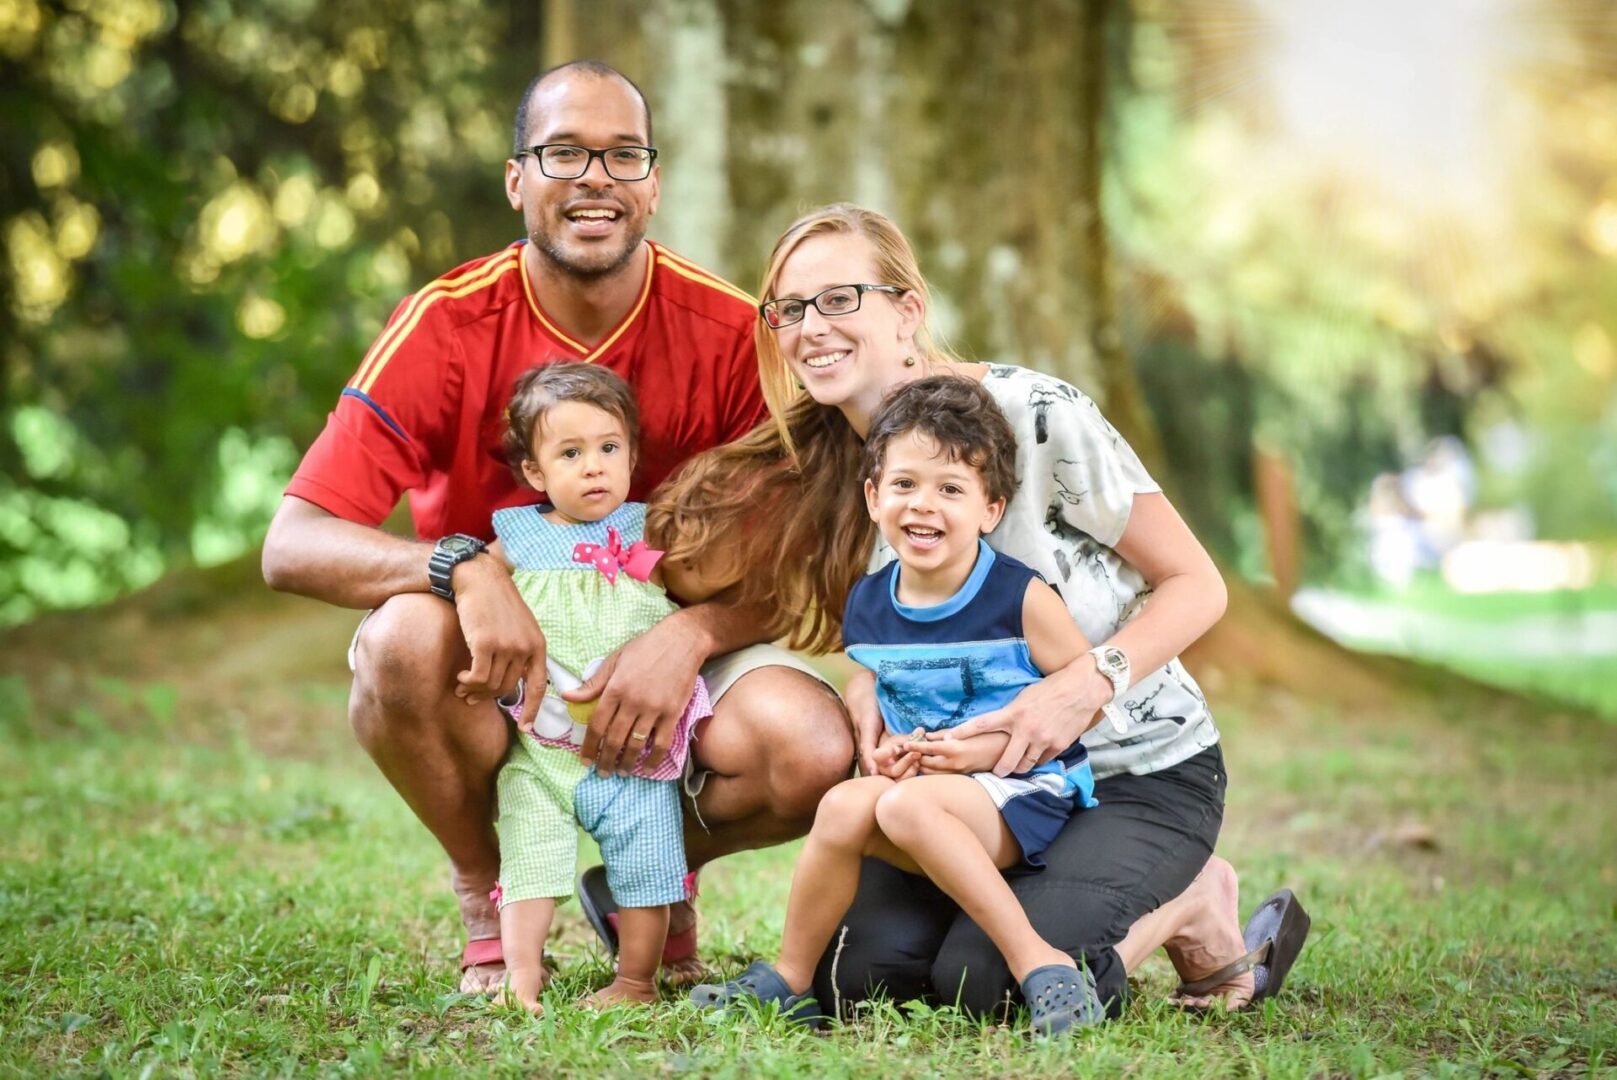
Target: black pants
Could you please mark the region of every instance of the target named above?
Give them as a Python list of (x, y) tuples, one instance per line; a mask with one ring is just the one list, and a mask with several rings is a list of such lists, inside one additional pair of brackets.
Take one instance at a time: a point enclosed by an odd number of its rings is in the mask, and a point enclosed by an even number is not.
[[(1046, 870), (1007, 878), (1034, 927), (1046, 940), (1088, 967), (1111, 1017), (1120, 1014), (1127, 997), (1126, 972), (1115, 948), (1136, 920), (1182, 893), (1211, 857), (1222, 820), (1226, 780), (1220, 748), (1216, 745), (1184, 762), (1148, 775), (1117, 774), (1095, 784), (1100, 806), (1077, 813), (1045, 853)], [(992, 1014), (1020, 996), (1004, 960), (987, 935), (927, 878), (903, 872), (875, 858), (865, 859), (856, 898), (817, 971), (814, 991), (823, 1008), (846, 1006), (882, 993), (896, 1001), (923, 998), (958, 1005), (976, 1015)]]

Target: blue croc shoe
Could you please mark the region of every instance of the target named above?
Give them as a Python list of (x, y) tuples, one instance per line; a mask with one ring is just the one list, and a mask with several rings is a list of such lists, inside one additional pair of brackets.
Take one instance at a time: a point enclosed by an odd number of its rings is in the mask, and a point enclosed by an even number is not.
[(704, 984), (694, 987), (689, 995), (692, 1002), (704, 1009), (722, 1009), (751, 998), (762, 1004), (777, 1003), (782, 1016), (793, 1022), (818, 1030), (825, 1026), (825, 1018), (816, 1001), (809, 993), (794, 994), (777, 970), (763, 960), (755, 961), (739, 976), (722, 984)]
[(1105, 1008), (1098, 997), (1093, 977), (1089, 971), (1062, 965), (1048, 965), (1032, 970), (1021, 983), (1021, 991), (1031, 1014), (1031, 1025), (1037, 1037), (1050, 1038), (1075, 1028), (1098, 1024), (1106, 1018)]

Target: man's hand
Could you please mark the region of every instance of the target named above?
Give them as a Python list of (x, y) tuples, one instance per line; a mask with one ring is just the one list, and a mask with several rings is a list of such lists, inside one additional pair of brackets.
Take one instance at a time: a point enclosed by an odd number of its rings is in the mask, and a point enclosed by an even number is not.
[(684, 627), (677, 611), (629, 642), (605, 660), (593, 676), (576, 690), (563, 692), (563, 699), (573, 702), (597, 701), (580, 751), (583, 761), (593, 764), (599, 774), (631, 772), (648, 744), (652, 749), (646, 765), (653, 770), (665, 760), (671, 750), (678, 722), (690, 700), (700, 668), (708, 657), (699, 638)]
[(485, 553), (453, 567), (451, 581), (455, 591), (457, 616), (470, 653), (470, 667), (457, 675), (456, 695), (471, 705), (513, 693), (519, 679), (525, 679), (527, 688), (519, 724), (530, 730), (547, 682), (545, 638), (527, 604), (522, 599), (505, 567), (492, 555)]
[(887, 735), (876, 698), (876, 681), (874, 673), (862, 668), (849, 679), (843, 693), (843, 699), (853, 726), (861, 775), (887, 775), (880, 770), (874, 755), (877, 748)]
[(1095, 671), (1093, 661), (1085, 654), (1071, 663), (1067, 668), (1025, 687), (1007, 707), (979, 715), (951, 730), (955, 740), (964, 740), (992, 732), (1003, 732), (1008, 738), (991, 771), (1000, 776), (1027, 771), (1050, 760), (1069, 746), (1100, 719), (1100, 707), (1110, 699), (1110, 686)]
[(958, 729), (928, 732), (924, 740), (918, 740), (911, 744), (919, 748), (919, 769), (925, 773), (943, 773), (966, 774), (991, 770), (999, 760), (1010, 738), (1006, 733), (996, 731), (963, 738), (957, 735)]

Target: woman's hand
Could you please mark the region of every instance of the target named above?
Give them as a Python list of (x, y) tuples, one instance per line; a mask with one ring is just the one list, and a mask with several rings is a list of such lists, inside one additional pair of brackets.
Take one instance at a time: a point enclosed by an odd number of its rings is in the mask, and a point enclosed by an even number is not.
[(1057, 672), (1025, 687), (1007, 707), (977, 716), (951, 730), (955, 739), (962, 740), (993, 732), (1002, 732), (1009, 738), (991, 770), (998, 776), (1027, 771), (1051, 759), (1068, 747), (1099, 720), (1101, 707), (1112, 699), (1112, 685), (1097, 671), (1092, 657), (1085, 653)]

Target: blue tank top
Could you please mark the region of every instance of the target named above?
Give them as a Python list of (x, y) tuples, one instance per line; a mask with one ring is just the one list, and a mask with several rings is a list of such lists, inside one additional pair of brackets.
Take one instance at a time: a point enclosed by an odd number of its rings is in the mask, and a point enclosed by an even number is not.
[[(977, 715), (1005, 707), (1026, 686), (1044, 677), (1033, 662), (1024, 636), (1022, 614), (1027, 588), (1038, 572), (981, 541), (973, 570), (956, 595), (937, 605), (917, 608), (901, 603), (895, 594), (900, 564), (895, 562), (856, 583), (848, 598), (844, 613), (843, 638), (848, 657), (875, 673), (878, 704), (887, 729), (895, 734), (950, 729)], [(1091, 785), (1085, 748), (1076, 741), (1052, 761), (1032, 772), (1062, 771), (1086, 798)]]

